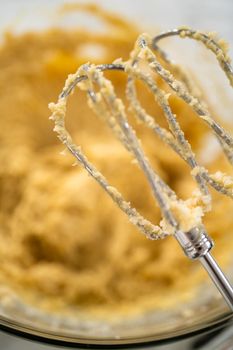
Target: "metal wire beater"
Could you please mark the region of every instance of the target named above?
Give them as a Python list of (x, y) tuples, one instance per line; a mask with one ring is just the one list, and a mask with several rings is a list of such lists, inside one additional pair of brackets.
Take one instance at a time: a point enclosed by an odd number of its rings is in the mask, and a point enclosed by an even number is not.
[[(233, 88), (233, 72), (224, 42), (210, 35), (185, 27), (161, 33), (152, 39), (146, 34), (141, 35), (138, 39), (128, 61), (118, 60), (110, 64), (95, 65), (87, 63), (81, 66), (75, 74), (69, 75), (64, 88), (57, 102), (49, 105), (52, 112), (51, 119), (55, 121), (54, 131), (57, 132), (59, 138), (77, 160), (128, 216), (130, 221), (135, 225), (150, 239), (162, 239), (169, 235), (174, 236), (190, 259), (198, 259), (204, 267), (229, 306), (233, 311), (233, 290), (229, 282), (210, 253), (213, 243), (206, 231), (201, 219), (204, 213), (210, 210), (211, 198), (208, 188), (209, 185), (222, 194), (233, 198), (233, 177), (222, 173), (220, 177), (210, 173), (205, 167), (199, 165), (190, 145), (185, 136), (175, 115), (172, 111), (169, 102), (169, 94), (163, 90), (157, 85), (152, 74), (157, 73), (173, 92), (193, 108), (197, 116), (207, 124), (217, 138), (229, 162), (233, 165), (233, 137), (220, 125), (212, 117), (206, 105), (197, 93), (191, 80), (181, 67), (172, 61), (158, 45), (159, 41), (166, 37), (178, 35), (182, 38), (189, 38), (199, 41), (215, 55), (224, 73)], [(106, 122), (114, 134), (133, 155), (147, 178), (154, 196), (161, 210), (163, 219), (159, 225), (155, 225), (140, 215), (107, 180), (93, 165), (74, 142), (65, 127), (65, 119), (67, 99), (76, 86), (85, 91), (87, 95), (89, 105), (100, 118)], [(149, 128), (181, 157), (191, 169), (191, 173), (196, 182), (198, 189), (195, 195), (187, 200), (181, 200), (152, 167), (133, 128), (129, 123), (123, 102), (116, 95), (111, 81), (105, 78), (104, 71), (113, 70), (123, 71), (127, 74), (126, 97), (135, 116)], [(140, 104), (135, 86), (135, 80), (141, 80), (153, 94), (155, 99), (163, 111), (169, 130), (159, 125), (154, 118), (147, 113)], [(176, 215), (177, 210), (181, 213), (187, 213), (186, 225)]]

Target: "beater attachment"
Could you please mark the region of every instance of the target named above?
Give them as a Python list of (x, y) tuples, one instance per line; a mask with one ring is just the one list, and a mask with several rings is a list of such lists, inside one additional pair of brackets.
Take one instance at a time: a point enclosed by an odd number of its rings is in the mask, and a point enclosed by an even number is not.
[[(222, 194), (233, 198), (233, 177), (220, 172), (210, 173), (204, 166), (199, 164), (193, 151), (181, 128), (176, 116), (172, 111), (169, 101), (170, 94), (158, 86), (154, 77), (155, 73), (170, 87), (171, 91), (181, 98), (194, 110), (196, 115), (207, 124), (217, 138), (229, 162), (233, 164), (233, 138), (224, 128), (215, 121), (193, 83), (181, 67), (174, 63), (158, 45), (159, 41), (164, 38), (175, 35), (200, 41), (210, 50), (214, 53), (231, 86), (233, 86), (233, 72), (225, 46), (222, 41), (218, 41), (209, 34), (202, 33), (188, 28), (183, 27), (162, 33), (153, 38), (145, 34), (141, 35), (138, 39), (128, 61), (117, 60), (110, 64), (95, 65), (87, 63), (81, 66), (75, 74), (69, 75), (64, 88), (56, 104), (51, 103), (50, 107), (55, 125), (54, 131), (57, 132), (59, 138), (77, 160), (128, 216), (130, 221), (135, 225), (150, 239), (162, 239), (169, 235), (174, 236), (190, 259), (199, 259), (222, 294), (229, 306), (233, 311), (233, 289), (213, 258), (210, 253), (213, 243), (208, 235), (202, 222), (202, 218), (206, 212), (211, 211), (211, 197), (208, 186), (210, 186)], [(156, 225), (147, 220), (134, 208), (124, 198), (93, 165), (84, 154), (79, 146), (75, 144), (65, 126), (66, 107), (68, 98), (76, 86), (86, 92), (90, 108), (107, 124), (114, 134), (131, 154), (135, 157), (139, 166), (144, 173), (149, 183), (154, 196), (161, 210), (163, 219)], [(190, 168), (191, 174), (197, 184), (197, 188), (189, 199), (183, 201), (162, 179), (152, 166), (146, 155), (133, 127), (129, 123), (123, 101), (117, 97), (111, 82), (104, 75), (104, 71), (113, 70), (121, 71), (127, 74), (126, 97), (129, 103), (129, 107), (137, 119), (150, 129), (164, 142), (185, 161)], [(154, 117), (150, 116), (143, 108), (138, 100), (135, 84), (136, 79), (141, 81), (152, 93), (156, 101), (162, 110), (169, 130), (159, 125)]]

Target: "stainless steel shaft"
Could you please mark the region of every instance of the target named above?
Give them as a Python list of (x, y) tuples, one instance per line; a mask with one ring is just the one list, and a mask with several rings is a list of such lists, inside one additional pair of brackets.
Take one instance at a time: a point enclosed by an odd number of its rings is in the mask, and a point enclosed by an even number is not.
[(186, 254), (192, 261), (198, 259), (206, 270), (210, 277), (232, 311), (233, 311), (233, 289), (230, 283), (209, 251), (213, 248), (213, 242), (205, 230), (203, 226), (199, 227), (196, 227), (188, 232), (179, 231), (174, 235)]
[(207, 254), (199, 259), (201, 263), (206, 270), (210, 277), (221, 294), (232, 311), (233, 311), (233, 289), (231, 285), (226, 277), (215, 260), (209, 252)]

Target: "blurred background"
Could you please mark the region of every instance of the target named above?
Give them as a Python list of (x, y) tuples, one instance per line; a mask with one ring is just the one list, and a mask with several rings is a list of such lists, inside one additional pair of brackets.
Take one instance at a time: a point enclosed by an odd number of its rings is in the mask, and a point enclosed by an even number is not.
[[(233, 52), (233, 29), (232, 25), (233, 7), (233, 1), (229, 0), (177, 0), (173, 1), (167, 0), (110, 0), (96, 0), (95, 3), (100, 5), (109, 10), (119, 13), (135, 22), (139, 24), (142, 29), (151, 33), (155, 30), (164, 30), (174, 28), (181, 25), (187, 25), (199, 29), (210, 31), (216, 31), (231, 44), (231, 56)], [(1, 0), (0, 25), (0, 30), (2, 34), (6, 29), (19, 33), (29, 30), (43, 30), (44, 28), (59, 25), (61, 26), (66, 25), (75, 26), (90, 25), (94, 28), (99, 24), (87, 22), (83, 16), (80, 17), (76, 14), (63, 21), (58, 20), (54, 14), (54, 9), (61, 4), (67, 3), (62, 0), (35, 0), (31, 1), (23, 0), (11, 0), (5, 1)], [(27, 341), (2, 333), (0, 337), (0, 348), (3, 350), (33, 350), (46, 349), (50, 348), (49, 346)], [(199, 75), (198, 77), (206, 84), (206, 88), (211, 88), (216, 90), (213, 98), (213, 104), (219, 109), (218, 93), (223, 87), (215, 83), (219, 78), (224, 86), (228, 86), (224, 79), (217, 77), (215, 82), (211, 82), (206, 80), (206, 74), (208, 75), (208, 67), (202, 67), (202, 55), (200, 52), (199, 61), (194, 63)], [(232, 337), (232, 329), (230, 329), (213, 340), (211, 344), (207, 345), (199, 345), (195, 349), (233, 349), (233, 346), (228, 339), (227, 346), (223, 347), (223, 339)], [(176, 349), (194, 349), (193, 344), (197, 338), (182, 341), (177, 344), (165, 345), (157, 348), (163, 350)], [(224, 113), (227, 119), (231, 117), (230, 112), (233, 105), (232, 97), (230, 97)], [(191, 53), (185, 51), (185, 58), (182, 57), (183, 52), (179, 52), (179, 59), (188, 61)], [(69, 1), (76, 3), (81, 1)], [(59, 347), (50, 347), (56, 349)]]

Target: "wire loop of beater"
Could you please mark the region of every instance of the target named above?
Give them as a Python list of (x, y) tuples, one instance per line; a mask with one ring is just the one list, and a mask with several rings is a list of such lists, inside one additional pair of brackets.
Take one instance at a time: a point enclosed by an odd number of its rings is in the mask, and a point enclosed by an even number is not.
[[(128, 61), (123, 61), (100, 65), (86, 64), (80, 67), (75, 74), (69, 76), (56, 104), (50, 104), (50, 108), (53, 113), (51, 117), (55, 122), (55, 131), (60, 139), (79, 162), (128, 216), (131, 222), (136, 225), (149, 239), (162, 239), (171, 234), (176, 238), (187, 256), (191, 259), (199, 259), (207, 271), (229, 306), (233, 311), (233, 290), (230, 284), (210, 254), (213, 244), (202, 223), (202, 217), (204, 213), (210, 210), (211, 197), (207, 186), (212, 186), (216, 191), (233, 198), (233, 178), (223, 173), (221, 178), (208, 172), (206, 168), (198, 164), (194, 153), (180, 126), (178, 121), (170, 106), (169, 99), (169, 94), (160, 88), (151, 74), (141, 68), (141, 62), (147, 65), (150, 70), (158, 74), (177, 96), (184, 100), (213, 131), (230, 163), (233, 164), (233, 137), (213, 119), (207, 107), (195, 93), (194, 85), (181, 67), (174, 63), (158, 45), (159, 40), (167, 37), (177, 35), (200, 41), (215, 54), (220, 65), (233, 87), (233, 70), (230, 64), (230, 60), (222, 45), (209, 35), (186, 28), (181, 28), (161, 33), (152, 39), (145, 35), (139, 37)], [(163, 218), (159, 225), (154, 225), (139, 214), (107, 180), (89, 161), (78, 146), (74, 144), (71, 136), (65, 128), (65, 119), (67, 99), (76, 86), (86, 91), (89, 105), (93, 110), (109, 127), (126, 148), (136, 159), (140, 168), (144, 173), (149, 183), (155, 198), (161, 210)], [(169, 187), (152, 167), (134, 130), (128, 120), (122, 100), (116, 96), (112, 83), (102, 74), (108, 70), (115, 70), (125, 72), (128, 76), (126, 87), (126, 97), (135, 116), (149, 128), (188, 164), (198, 187), (198, 193), (193, 195), (191, 199), (183, 200)], [(159, 125), (154, 117), (150, 116), (142, 107), (138, 99), (135, 84), (135, 80), (140, 80), (153, 94), (155, 100), (163, 111), (169, 130)], [(180, 213), (189, 211), (188, 224), (179, 221), (175, 213), (178, 209)], [(162, 61), (170, 67), (175, 76), (159, 62)]]

